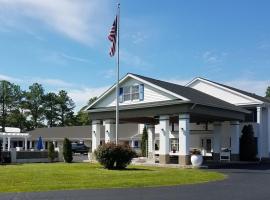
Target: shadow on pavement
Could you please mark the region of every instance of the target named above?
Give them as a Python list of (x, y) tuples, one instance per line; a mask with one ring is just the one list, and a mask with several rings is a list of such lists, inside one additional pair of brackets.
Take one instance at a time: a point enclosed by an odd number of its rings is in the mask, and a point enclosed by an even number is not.
[(270, 163), (252, 162), (248, 163), (242, 162), (244, 163), (239, 162), (237, 163), (205, 163), (205, 164), (208, 168), (209, 169), (237, 169), (254, 170), (269, 170), (270, 168)]

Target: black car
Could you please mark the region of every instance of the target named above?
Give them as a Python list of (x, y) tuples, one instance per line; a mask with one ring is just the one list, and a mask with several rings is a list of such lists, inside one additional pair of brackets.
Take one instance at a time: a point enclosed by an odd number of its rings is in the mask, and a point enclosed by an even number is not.
[(85, 144), (77, 143), (72, 143), (72, 152), (74, 153), (78, 153), (85, 154), (89, 152), (89, 146), (88, 148)]

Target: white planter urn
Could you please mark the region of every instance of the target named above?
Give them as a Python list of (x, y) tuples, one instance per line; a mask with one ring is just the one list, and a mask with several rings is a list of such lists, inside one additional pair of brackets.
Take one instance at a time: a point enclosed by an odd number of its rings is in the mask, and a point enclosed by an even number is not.
[(191, 154), (191, 160), (192, 166), (196, 167), (200, 167), (201, 166), (203, 162), (203, 158), (202, 155), (197, 155), (193, 154), (192, 156)]

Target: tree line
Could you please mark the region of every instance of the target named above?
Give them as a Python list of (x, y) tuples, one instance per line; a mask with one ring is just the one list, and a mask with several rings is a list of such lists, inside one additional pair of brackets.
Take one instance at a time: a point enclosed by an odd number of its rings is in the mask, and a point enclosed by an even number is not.
[[(0, 121), (1, 131), (4, 132), (6, 127), (18, 127), (23, 131), (27, 131), (42, 127), (70, 126), (79, 125), (89, 125), (90, 121), (87, 113), (82, 112), (83, 108), (76, 114), (74, 113), (75, 105), (74, 101), (70, 98), (65, 90), (61, 90), (57, 93), (53, 92), (46, 93), (42, 85), (38, 83), (35, 83), (29, 86), (28, 90), (22, 90), (20, 86), (5, 80), (0, 80)], [(92, 103), (96, 98), (93, 98), (89, 100), (88, 104)]]

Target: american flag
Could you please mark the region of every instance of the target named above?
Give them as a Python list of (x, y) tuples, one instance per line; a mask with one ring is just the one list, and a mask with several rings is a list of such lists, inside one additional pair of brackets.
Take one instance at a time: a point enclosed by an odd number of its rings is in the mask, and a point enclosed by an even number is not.
[(115, 55), (116, 48), (117, 32), (117, 15), (116, 17), (111, 28), (110, 32), (108, 36), (108, 39), (112, 42), (112, 46), (111, 46), (109, 54), (111, 57)]

